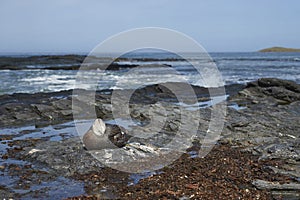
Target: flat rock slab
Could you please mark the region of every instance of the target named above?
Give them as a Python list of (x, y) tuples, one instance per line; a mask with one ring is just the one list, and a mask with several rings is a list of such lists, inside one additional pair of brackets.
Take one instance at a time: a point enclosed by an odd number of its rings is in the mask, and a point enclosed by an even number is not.
[(256, 180), (251, 183), (254, 185), (259, 189), (276, 190), (299, 190), (300, 193), (300, 184), (295, 183), (279, 184), (281, 183), (272, 182), (261, 180)]

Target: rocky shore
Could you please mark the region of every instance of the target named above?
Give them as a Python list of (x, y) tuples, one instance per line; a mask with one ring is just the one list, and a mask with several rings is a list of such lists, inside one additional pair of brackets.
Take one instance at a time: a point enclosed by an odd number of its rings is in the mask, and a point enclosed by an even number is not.
[[(226, 87), (226, 92), (229, 96), (226, 101), (227, 105), (227, 113), (225, 123), (221, 136), (213, 150), (204, 158), (197, 157), (197, 152), (201, 147), (201, 143), (207, 131), (212, 110), (209, 104), (209, 94), (207, 88), (193, 87), (198, 101), (197, 105), (185, 105), (179, 104), (173, 93), (158, 84), (139, 89), (133, 92), (130, 102), (130, 116), (141, 125), (151, 123), (151, 115), (149, 109), (157, 113), (164, 111), (167, 119), (162, 129), (154, 137), (138, 138), (133, 138), (122, 152), (136, 151), (137, 158), (153, 153), (142, 148), (148, 145), (157, 152), (162, 151), (164, 146), (177, 134), (185, 137), (186, 131), (178, 131), (182, 118), (188, 118), (190, 122), (199, 121), (197, 136), (193, 138), (192, 146), (182, 149), (187, 149), (175, 162), (159, 170), (135, 174), (122, 172), (109, 168), (102, 164), (107, 161), (99, 162), (84, 149), (80, 139), (74, 129), (72, 108), (72, 91), (65, 91), (53, 93), (22, 94), (4, 95), (0, 97), (0, 125), (2, 129), (0, 135), (2, 156), (0, 160), (0, 197), (29, 199), (43, 197), (47, 198), (92, 199), (118, 198), (131, 199), (173, 199), (300, 199), (300, 85), (290, 81), (269, 78), (265, 78), (243, 85), (231, 85)], [(113, 119), (110, 101), (112, 90), (105, 90), (96, 92), (95, 109), (97, 116), (109, 122)], [(179, 88), (185, 88), (179, 83), (171, 83)], [(107, 158), (107, 152), (100, 152), (103, 158)], [(82, 116), (82, 120), (89, 120), (88, 115)], [(181, 108), (186, 109), (185, 113), (180, 113)], [(74, 96), (73, 101), (82, 101)], [(200, 111), (200, 116), (193, 113)], [(65, 190), (58, 190), (62, 185)], [(154, 131), (149, 127), (148, 132)]]
[[(0, 70), (30, 70), (35, 69), (35, 70), (39, 69), (46, 70), (78, 70), (81, 66), (85, 66), (80, 69), (91, 70), (99, 69), (112, 70), (116, 70), (133, 68), (139, 65), (133, 64), (125, 64), (121, 62), (125, 61), (127, 63), (134, 61), (144, 62), (155, 61), (160, 61), (162, 59), (146, 58), (119, 58), (115, 59), (108, 57), (98, 57), (90, 56), (86, 59), (86, 55), (42, 55), (40, 56), (20, 57), (16, 57), (0, 56)], [(179, 58), (170, 58), (168, 59), (163, 59), (162, 61), (183, 61)], [(108, 63), (112, 63), (108, 66), (107, 65)]]

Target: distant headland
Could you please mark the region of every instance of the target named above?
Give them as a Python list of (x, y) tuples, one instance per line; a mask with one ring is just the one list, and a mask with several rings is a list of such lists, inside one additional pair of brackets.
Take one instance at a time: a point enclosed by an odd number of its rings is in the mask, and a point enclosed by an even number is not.
[(270, 47), (272, 48), (268, 48), (260, 50), (258, 51), (260, 52), (300, 52), (300, 49), (292, 48), (276, 47)]

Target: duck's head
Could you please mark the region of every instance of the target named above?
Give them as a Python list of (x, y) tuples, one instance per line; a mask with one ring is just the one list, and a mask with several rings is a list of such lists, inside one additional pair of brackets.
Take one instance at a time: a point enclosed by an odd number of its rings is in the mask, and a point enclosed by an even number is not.
[(100, 119), (96, 119), (94, 122), (93, 126), (92, 124), (92, 129), (95, 135), (101, 136), (105, 133), (106, 127), (105, 123)]

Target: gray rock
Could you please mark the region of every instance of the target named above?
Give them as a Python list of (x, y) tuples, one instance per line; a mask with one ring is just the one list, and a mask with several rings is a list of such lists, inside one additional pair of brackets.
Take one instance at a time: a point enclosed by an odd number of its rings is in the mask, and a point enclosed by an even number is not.
[[(261, 79), (248, 84), (246, 88), (242, 87), (234, 92), (230, 90), (232, 94), (228, 100), (228, 104), (242, 105), (247, 108), (238, 110), (228, 109), (225, 127), (222, 132), (221, 143), (228, 143), (241, 148), (258, 156), (262, 159), (277, 159), (283, 161), (284, 165), (276, 167), (278, 173), (290, 175), (295, 181), (290, 184), (282, 185), (275, 183), (257, 181), (253, 183), (259, 188), (273, 189), (282, 194), (288, 190), (298, 192), (300, 176), (300, 110), (299, 85), (292, 82), (275, 79)], [(124, 146), (133, 152), (135, 157), (150, 153), (138, 151), (151, 145), (160, 150), (172, 141), (183, 151), (195, 138), (200, 144), (207, 132), (212, 112), (211, 108), (203, 108), (197, 115), (191, 111), (182, 113), (171, 93), (164, 88), (155, 85), (142, 88), (134, 93), (130, 106), (131, 117), (139, 126), (130, 130), (133, 136), (128, 143), (141, 144), (134, 149)], [(69, 92), (42, 94), (21, 94), (0, 96), (0, 127), (29, 125), (29, 123), (46, 125), (63, 122), (72, 119), (71, 101), (67, 97), (72, 94)], [(72, 138), (57, 142), (49, 141), (39, 142), (34, 147), (27, 147), (16, 155), (20, 158), (51, 169), (50, 174), (65, 176), (71, 176), (76, 173), (85, 174), (104, 166), (84, 150), (79, 138)], [(97, 93), (95, 105), (98, 117), (111, 120), (113, 118), (109, 101), (110, 94)], [(90, 113), (84, 112), (89, 105), (84, 99), (77, 99), (72, 100), (79, 102), (75, 110), (82, 114), (81, 119), (89, 119)], [(199, 88), (194, 88), (199, 98), (205, 98), (207, 90)], [(198, 127), (197, 136), (193, 138), (189, 135), (190, 129)], [(113, 159), (107, 152), (103, 152), (104, 159)], [(185, 125), (184, 130), (177, 131), (181, 125)], [(29, 154), (34, 149), (42, 150)], [(153, 121), (151, 113), (157, 116)], [(181, 119), (187, 119), (184, 124), (181, 120)], [(185, 87), (182, 84), (179, 88)]]
[(254, 180), (252, 184), (256, 186), (259, 189), (276, 190), (299, 190), (300, 192), (300, 184), (295, 183), (283, 184), (278, 183), (274, 182), (270, 182), (262, 180)]
[(300, 86), (296, 83), (292, 81), (279, 79), (273, 78), (262, 78), (257, 81), (258, 86), (263, 87), (280, 87), (284, 88), (293, 92), (300, 93)]
[(99, 170), (104, 166), (89, 154), (88, 151), (84, 150), (83, 146), (79, 137), (75, 137), (67, 140), (55, 142), (56, 141), (48, 142), (44, 142), (37, 144), (34, 148), (30, 147), (24, 149), (21, 153), (20, 158), (27, 160), (40, 165), (45, 166), (50, 169), (50, 173), (63, 176), (71, 176), (76, 173), (81, 174), (86, 174), (90, 172)]

